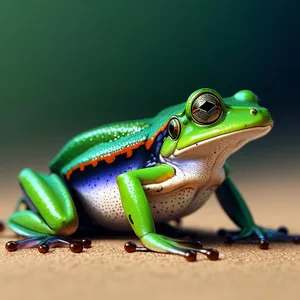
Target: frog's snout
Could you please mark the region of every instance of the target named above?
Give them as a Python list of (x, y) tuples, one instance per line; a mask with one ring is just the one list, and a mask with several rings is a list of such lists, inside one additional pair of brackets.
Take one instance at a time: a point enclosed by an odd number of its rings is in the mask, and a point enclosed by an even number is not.
[(252, 107), (251, 109), (250, 107), (249, 113), (253, 118), (257, 118), (257, 120), (260, 124), (260, 126), (269, 126), (273, 127), (274, 122), (273, 121), (271, 114), (266, 108), (262, 107)]

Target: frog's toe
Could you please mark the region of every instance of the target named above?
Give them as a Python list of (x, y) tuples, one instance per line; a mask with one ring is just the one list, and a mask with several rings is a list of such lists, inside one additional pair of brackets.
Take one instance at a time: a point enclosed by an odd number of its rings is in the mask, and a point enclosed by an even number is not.
[(125, 251), (129, 253), (138, 252), (146, 252), (150, 251), (150, 250), (144, 247), (138, 247), (134, 242), (130, 241), (129, 241), (125, 243), (124, 247)]
[(257, 244), (260, 249), (265, 250), (269, 249), (269, 241), (266, 239), (260, 239)]
[(293, 241), (295, 244), (300, 244), (300, 236), (294, 236)]
[(282, 234), (288, 234), (289, 232), (287, 228), (288, 227), (282, 226), (280, 226), (279, 228), (278, 226), (277, 233)]
[(286, 227), (282, 226), (275, 230), (264, 228), (262, 228), (262, 229), (270, 240), (274, 241), (283, 242), (293, 242), (296, 244), (300, 244), (300, 239), (299, 235), (290, 235), (288, 230)]
[(49, 248), (50, 247), (45, 244), (41, 244), (43, 245), (39, 245), (38, 249), (40, 253), (44, 254), (48, 253), (49, 249)]
[(262, 229), (256, 226), (255, 226), (252, 228), (246, 228), (238, 232), (236, 231), (226, 231), (225, 235), (224, 233), (218, 235), (221, 236), (225, 237), (225, 244), (230, 245), (234, 242), (247, 239), (251, 242), (256, 241), (259, 248), (265, 250), (269, 248), (269, 242), (265, 233)]
[(42, 235), (44, 236), (32, 237), (16, 241), (10, 241), (6, 243), (6, 249), (10, 252), (15, 251), (20, 249), (31, 248), (38, 248), (39, 252), (44, 254), (49, 252), (49, 248), (60, 247), (68, 247), (74, 253), (78, 253), (82, 252), (83, 248), (91, 248), (91, 240), (87, 238), (82, 239), (80, 242), (70, 240), (69, 238), (59, 237), (47, 235)]
[(164, 253), (176, 254), (185, 257), (186, 260), (190, 262), (195, 261), (197, 257), (197, 253), (205, 254), (209, 260), (218, 260), (219, 254), (216, 249), (204, 249), (202, 245), (199, 241), (174, 239), (153, 233), (143, 237), (141, 240), (144, 246), (145, 247), (138, 247), (135, 243), (131, 242), (127, 242), (124, 246), (125, 250), (130, 253), (137, 252), (143, 252), (152, 251)]
[(78, 253), (82, 252), (83, 248), (83, 246), (82, 244), (78, 242), (74, 242), (68, 239), (63, 238), (59, 237), (52, 237), (48, 239), (43, 244), (39, 246), (39, 250), (42, 254), (43, 253), (45, 252), (41, 251), (41, 246), (44, 246), (48, 248), (48, 250), (51, 246), (51, 248), (58, 247), (69, 247), (70, 250), (74, 253)]
[(282, 226), (275, 230), (262, 227), (258, 226), (254, 226), (251, 228), (242, 229), (239, 233), (222, 230), (219, 233), (220, 236), (225, 236), (225, 244), (230, 244), (236, 241), (247, 239), (251, 242), (257, 242), (258, 247), (264, 250), (269, 248), (269, 241), (282, 242), (293, 242), (300, 245), (300, 237), (297, 235), (292, 235), (288, 234), (288, 229)]
[(186, 250), (192, 252), (204, 254), (210, 260), (218, 260), (219, 258), (219, 253), (216, 249), (212, 248), (208, 249), (203, 248), (203, 246), (201, 242), (196, 240), (182, 240), (167, 238), (171, 244), (178, 248)]
[(21, 249), (37, 247), (45, 240), (46, 236), (40, 236), (36, 237), (32, 237), (16, 241), (8, 241), (5, 246), (7, 250), (7, 251), (12, 252)]
[[(125, 251), (129, 253), (138, 252), (149, 252), (152, 251), (145, 247), (141, 247), (137, 246), (134, 242), (130, 241), (126, 243), (125, 243), (124, 247)], [(176, 254), (178, 254), (184, 256), (187, 261), (192, 262), (196, 260), (197, 256), (197, 254), (193, 251), (182, 251), (182, 253), (179, 253), (178, 250)]]

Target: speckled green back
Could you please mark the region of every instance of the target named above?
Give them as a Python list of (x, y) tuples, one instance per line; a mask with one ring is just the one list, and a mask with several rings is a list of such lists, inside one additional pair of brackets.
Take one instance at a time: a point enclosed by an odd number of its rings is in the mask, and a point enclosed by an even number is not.
[(153, 118), (130, 121), (107, 124), (82, 133), (76, 136), (66, 144), (52, 161), (50, 164), (50, 170), (54, 173), (64, 175), (71, 169), (81, 164), (111, 153), (119, 151), (119, 150), (148, 140), (157, 133), (164, 124), (173, 116), (183, 111), (185, 107), (185, 103), (183, 103), (163, 110)]

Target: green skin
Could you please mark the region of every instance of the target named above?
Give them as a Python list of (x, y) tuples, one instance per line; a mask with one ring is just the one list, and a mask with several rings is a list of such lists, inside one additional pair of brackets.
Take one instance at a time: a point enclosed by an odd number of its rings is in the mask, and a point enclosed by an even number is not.
[[(218, 93), (210, 89), (202, 89), (194, 92), (190, 96), (185, 104), (181, 104), (165, 110), (152, 119), (141, 120), (139, 124), (126, 122), (128, 132), (124, 133), (121, 125), (113, 127), (100, 127), (101, 134), (97, 135), (96, 141), (88, 138), (91, 132), (86, 132), (70, 141), (52, 162), (50, 166), (52, 173), (48, 175), (39, 173), (29, 169), (25, 169), (20, 173), (19, 178), (21, 185), (37, 211), (28, 209), (22, 211), (18, 209), (9, 217), (8, 226), (18, 234), (31, 237), (46, 236), (70, 236), (75, 232), (79, 224), (78, 213), (65, 183), (68, 172), (73, 168), (96, 157), (100, 153), (107, 156), (111, 153), (110, 143), (105, 142), (110, 141), (116, 132), (124, 137), (113, 142), (119, 152), (130, 143), (146, 140), (142, 133), (146, 132), (148, 137), (153, 135), (172, 116), (176, 116), (181, 124), (180, 136), (175, 140), (168, 136), (164, 141), (159, 154), (164, 158), (170, 158), (176, 151), (189, 150), (192, 145), (231, 133), (246, 129), (272, 126), (273, 122), (269, 111), (259, 105), (257, 96), (249, 90), (240, 91), (231, 97), (222, 99)], [(130, 222), (131, 227), (144, 246), (150, 250), (160, 252), (177, 254), (186, 256), (187, 251), (198, 250), (192, 245), (187, 245), (156, 233), (155, 226), (151, 211), (143, 185), (164, 182), (175, 176), (175, 169), (166, 162), (154, 166), (125, 172), (117, 177), (117, 183), (124, 211), (129, 221), (129, 215), (134, 216), (134, 224)], [(229, 176), (229, 169), (226, 163), (224, 166), (226, 177), (215, 192), (225, 211), (232, 220), (241, 230), (238, 234), (233, 236), (234, 240), (246, 238), (253, 235), (261, 239), (266, 239), (275, 234), (274, 232), (256, 225), (246, 204)], [(223, 107), (223, 116), (216, 122), (207, 126), (197, 124), (192, 117), (191, 107), (196, 96), (204, 92), (212, 93), (221, 99)], [(136, 135), (136, 126), (147, 128)]]

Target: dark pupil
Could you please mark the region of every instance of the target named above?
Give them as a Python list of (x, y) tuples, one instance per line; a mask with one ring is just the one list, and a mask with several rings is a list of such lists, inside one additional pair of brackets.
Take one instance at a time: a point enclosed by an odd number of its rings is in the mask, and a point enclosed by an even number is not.
[(200, 106), (200, 110), (201, 109), (207, 112), (208, 112), (213, 108), (216, 106), (212, 103), (208, 101), (205, 102), (205, 103)]
[(195, 121), (200, 124), (210, 124), (214, 122), (221, 116), (222, 112), (221, 103), (217, 97), (213, 95), (208, 93), (205, 93), (201, 95), (193, 102), (192, 109), (192, 115)]

